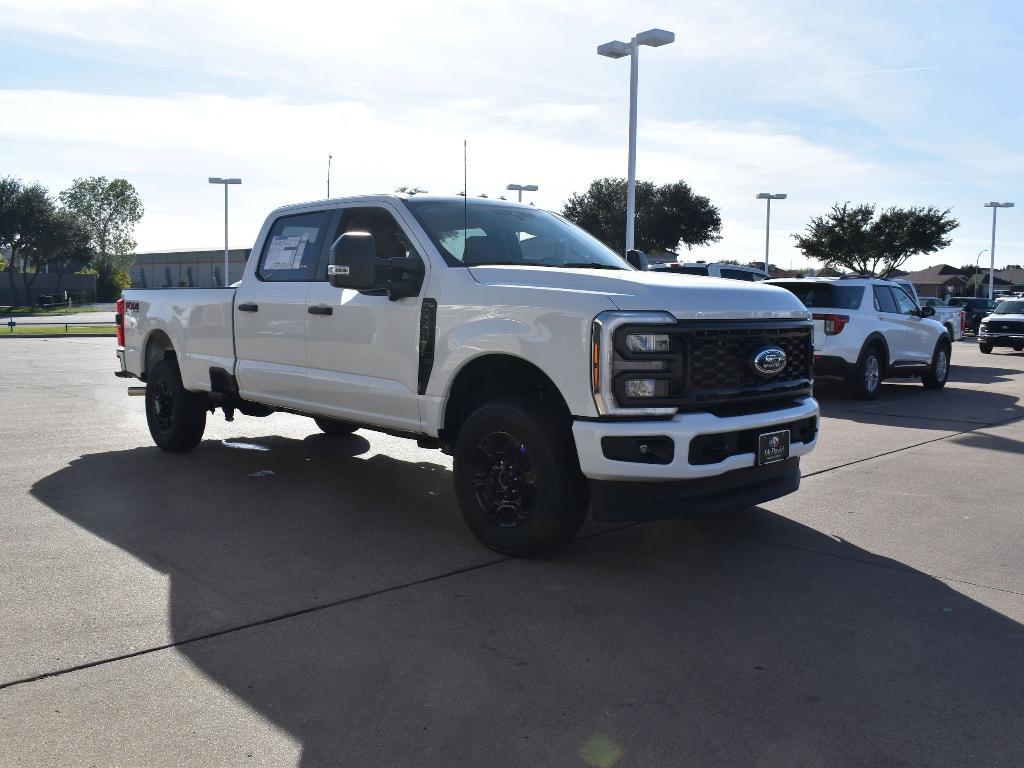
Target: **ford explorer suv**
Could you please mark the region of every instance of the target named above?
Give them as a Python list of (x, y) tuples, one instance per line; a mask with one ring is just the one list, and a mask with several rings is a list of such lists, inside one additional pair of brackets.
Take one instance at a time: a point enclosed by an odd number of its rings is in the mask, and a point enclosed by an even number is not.
[(879, 278), (814, 278), (772, 280), (767, 283), (788, 289), (814, 314), (814, 377), (844, 380), (851, 395), (859, 399), (874, 399), (883, 379), (919, 377), (926, 388), (937, 389), (944, 387), (949, 375), (952, 339), (945, 326), (934, 319), (935, 308), (921, 307), (899, 283)]
[(489, 548), (515, 555), (555, 548), (573, 537), (589, 512), (599, 521), (638, 520), (749, 507), (795, 491), (800, 483), (799, 458), (815, 448), (819, 408), (812, 396), (812, 322), (805, 307), (787, 290), (750, 283), (639, 271), (588, 234), (555, 214), (512, 202), (416, 195), (335, 199), (280, 208), (266, 218), (240, 282), (232, 288), (127, 290), (118, 305), (118, 376), (140, 379), (150, 433), (157, 446), (169, 452), (190, 451), (200, 444), (209, 412), (263, 417), (277, 411), (308, 416), (328, 435), (345, 435), (362, 428), (404, 436), (452, 454), (455, 496), (470, 530)]

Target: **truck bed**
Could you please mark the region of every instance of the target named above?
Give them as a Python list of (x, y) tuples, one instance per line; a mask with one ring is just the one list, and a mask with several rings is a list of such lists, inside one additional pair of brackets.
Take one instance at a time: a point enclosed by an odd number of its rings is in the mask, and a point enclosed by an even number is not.
[(176, 353), (184, 385), (191, 390), (210, 391), (210, 368), (221, 368), (230, 373), (234, 372), (233, 311), (235, 288), (189, 288), (129, 289), (124, 292), (125, 308), (125, 359), (127, 370), (136, 375), (143, 376), (147, 367), (146, 346), (152, 339), (155, 344), (162, 333), (170, 341)]

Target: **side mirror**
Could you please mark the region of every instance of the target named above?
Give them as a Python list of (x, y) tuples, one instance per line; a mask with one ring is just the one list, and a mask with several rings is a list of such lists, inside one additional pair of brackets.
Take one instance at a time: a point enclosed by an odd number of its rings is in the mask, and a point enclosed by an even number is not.
[(931, 306), (925, 306), (920, 308), (920, 313), (923, 318), (931, 317), (935, 315), (935, 308)]
[(639, 270), (646, 271), (649, 267), (649, 263), (645, 253), (642, 251), (633, 249), (626, 252), (626, 259), (629, 264)]
[(363, 232), (350, 232), (341, 235), (332, 245), (330, 251), (330, 262), (328, 266), (329, 283), (336, 288), (349, 288), (357, 290), (369, 290), (377, 288), (377, 266), (375, 242), (373, 235)]

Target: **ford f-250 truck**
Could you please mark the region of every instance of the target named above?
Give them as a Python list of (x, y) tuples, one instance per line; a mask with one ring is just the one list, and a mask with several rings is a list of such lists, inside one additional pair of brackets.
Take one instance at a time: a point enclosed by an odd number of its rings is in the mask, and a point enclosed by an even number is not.
[(126, 290), (118, 309), (118, 376), (142, 379), (149, 428), (156, 445), (169, 452), (190, 451), (201, 442), (208, 411), (263, 416), (279, 411), (310, 416), (329, 435), (367, 428), (409, 437), (452, 454), (456, 496), (467, 525), (484, 544), (503, 553), (524, 554), (556, 547), (575, 536), (589, 509), (598, 521), (636, 520), (753, 506), (799, 488), (799, 457), (814, 449), (819, 408), (812, 396), (812, 325), (808, 311), (788, 290), (732, 281), (642, 271), (560, 216), (510, 201), (420, 196), (354, 197), (283, 207), (268, 215), (239, 283), (232, 288)]

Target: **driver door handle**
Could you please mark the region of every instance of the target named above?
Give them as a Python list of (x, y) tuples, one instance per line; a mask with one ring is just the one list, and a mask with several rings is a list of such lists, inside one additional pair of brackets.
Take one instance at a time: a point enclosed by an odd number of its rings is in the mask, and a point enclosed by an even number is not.
[(258, 304), (254, 303), (243, 303), (238, 305), (238, 310), (244, 312), (258, 312)]
[(323, 305), (314, 305), (307, 308), (307, 313), (315, 315), (333, 315), (333, 309), (331, 306)]

